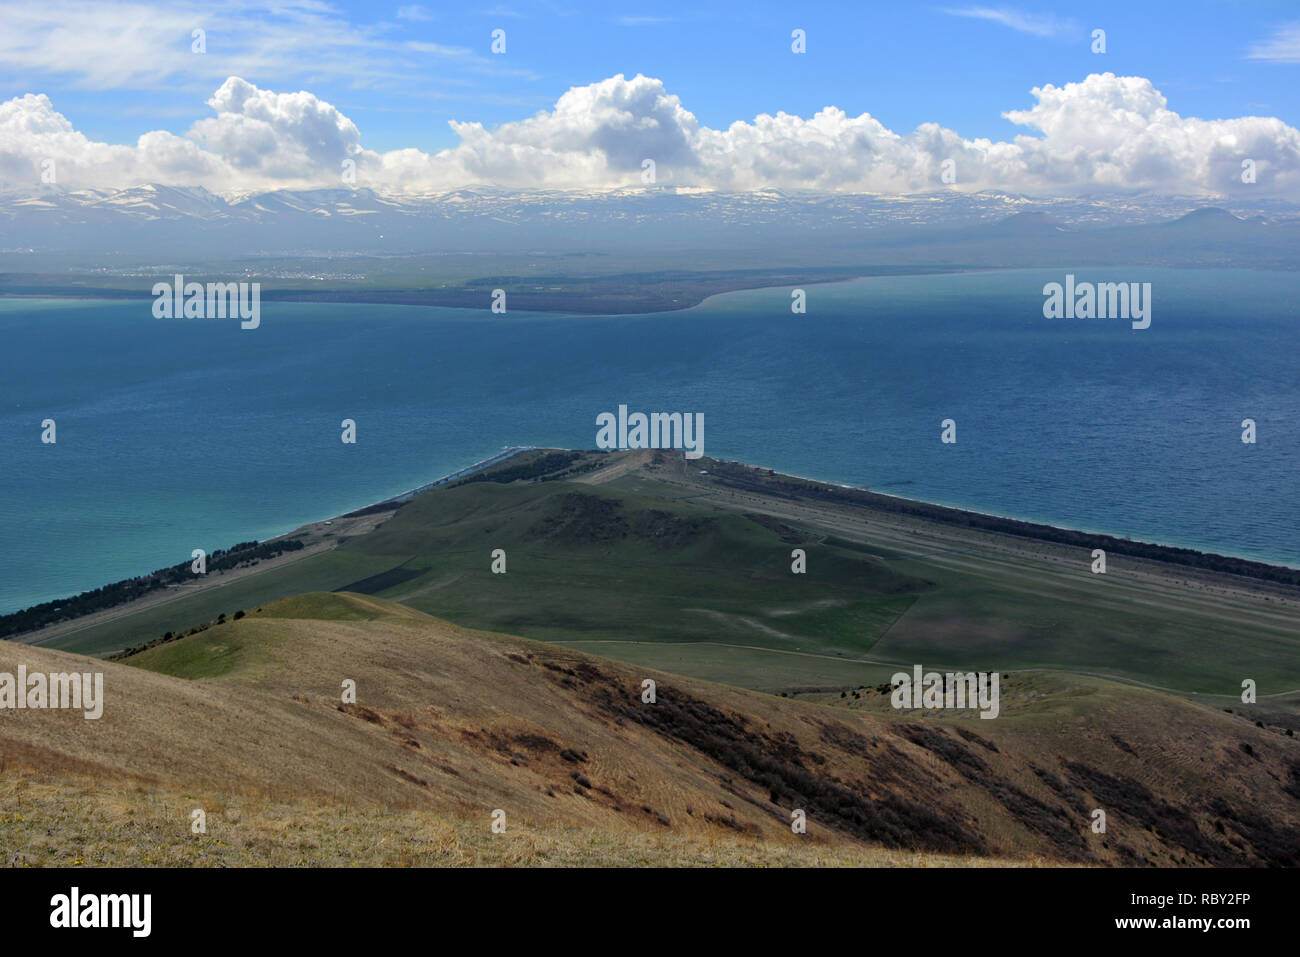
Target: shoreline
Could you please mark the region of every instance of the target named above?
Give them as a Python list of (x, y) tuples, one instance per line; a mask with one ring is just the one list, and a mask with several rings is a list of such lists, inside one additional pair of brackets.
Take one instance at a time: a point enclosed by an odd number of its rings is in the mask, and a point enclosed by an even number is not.
[[(1126, 543), (1132, 546), (1177, 554), (1194, 553), (1209, 559), (1246, 563), (1281, 572), (1300, 573), (1300, 565), (1291, 565), (1245, 556), (1220, 553), (1189, 546), (1131, 538), (1114, 533), (1053, 524), (1033, 519), (978, 510), (883, 492), (871, 487), (784, 472), (762, 464), (706, 458), (707, 461), (767, 473), (779, 478), (795, 480), (828, 489), (855, 493), (896, 502), (902, 507), (950, 512), (954, 515), (1006, 523), (1026, 529), (1041, 529)], [(531, 446), (511, 446), (500, 453), (410, 490), (336, 516), (306, 524), (267, 541), (289, 537), (305, 528), (406, 502), (417, 495), (500, 464), (526, 452), (567, 452), (590, 453), (598, 450)], [(1166, 560), (1169, 564), (1182, 565), (1186, 563)], [(1038, 538), (1034, 534), (1021, 537)]]
[[(996, 271), (1007, 267), (955, 264), (834, 267), (780, 267), (754, 271), (760, 275), (735, 276), (733, 270), (702, 271), (690, 277), (699, 286), (670, 301), (646, 294), (638, 298), (612, 297), (605, 293), (568, 292), (563, 290), (531, 291), (524, 289), (512, 293), (513, 311), (560, 317), (606, 317), (663, 314), (690, 310), (719, 295), (787, 286), (814, 286), (874, 278), (943, 275)], [(347, 305), (412, 306), (477, 310), (487, 312), (482, 287), (461, 285), (403, 289), (371, 288), (335, 288), (331, 289), (289, 288), (277, 289), (258, 279), (249, 279), (263, 284), (261, 302), (310, 303)], [(11, 286), (0, 291), (0, 300), (153, 301), (152, 294), (139, 288), (24, 285), (11, 282)], [(584, 284), (609, 284), (620, 276), (565, 277)], [(527, 278), (523, 285), (537, 285)]]
[(1179, 552), (1194, 552), (1207, 557), (1255, 564), (1280, 571), (1300, 573), (1300, 559), (1294, 564), (1252, 556), (1211, 551), (1194, 544), (1179, 544), (1135, 538), (1110, 531), (1055, 524), (1044, 520), (1017, 515), (1011, 515), (964, 506), (908, 497), (881, 490), (884, 486), (867, 486), (827, 479), (782, 472), (769, 466), (745, 462), (736, 462), (746, 467), (771, 472), (778, 476), (799, 480), (816, 485), (856, 492), (888, 499), (919, 508), (942, 509), (979, 518), (1055, 530), (1061, 532), (1126, 542), (1135, 546)]
[[(1002, 534), (1033, 541), (1063, 545), (1104, 546), (1107, 551), (1162, 563), (1171, 569), (1229, 574), (1257, 585), (1300, 586), (1300, 568), (1275, 562), (1117, 536), (1111, 533), (1084, 530), (900, 496), (848, 483), (781, 472), (768, 466), (706, 458), (712, 479), (722, 475), (718, 467), (746, 472), (775, 483), (799, 483), (841, 502), (868, 510), (936, 522), (982, 534)], [(526, 446), (511, 446), (494, 455), (406, 491), (348, 511), (306, 523), (258, 542), (264, 544), (308, 536), (317, 536), (344, 521), (394, 511), (418, 495), (468, 477), (529, 453), (572, 452), (592, 454), (595, 450)], [(130, 615), (148, 606), (182, 597), (166, 587), (160, 592), (0, 639), (39, 644), (103, 622)], [(252, 568), (223, 575), (221, 580), (183, 588), (185, 594), (222, 586), (256, 571)], [(58, 605), (93, 589), (1, 613), (0, 620), (53, 603)], [(42, 637), (42, 633), (54, 630), (58, 633)], [(111, 581), (97, 587), (119, 584)], [(84, 621), (84, 626), (68, 628)]]
[[(667, 314), (690, 311), (722, 295), (791, 286), (836, 285), (865, 279), (963, 275), (1023, 271), (1061, 271), (1076, 267), (1054, 264), (1008, 265), (935, 263), (912, 265), (870, 265), (855, 267), (772, 267), (766, 276), (733, 277), (733, 270), (702, 271), (691, 276), (701, 286), (669, 301), (649, 296), (638, 299), (552, 289), (541, 291), (521, 289), (512, 294), (512, 302), (523, 302), (512, 311), (548, 317), (592, 318)], [(294, 287), (277, 289), (263, 282), (262, 302), (366, 306), (406, 306), (489, 311), (483, 304), (482, 288), (475, 286), (445, 286), (393, 289), (384, 287), (315, 289)], [(138, 288), (18, 285), (0, 289), (0, 300), (26, 301), (153, 302), (153, 295)], [(1300, 271), (1300, 266), (1288, 269), (1275, 265), (1196, 263), (1173, 265), (1155, 263), (1138, 267), (1147, 270), (1196, 271), (1232, 270), (1283, 275)], [(1120, 267), (1131, 268), (1132, 263), (1101, 261), (1077, 267), (1083, 271)], [(563, 277), (582, 283), (607, 283), (621, 276), (593, 276)]]
[[(214, 581), (182, 585), (178, 588), (166, 588), (117, 605), (112, 605), (72, 618), (56, 621), (39, 628), (15, 633), (0, 639), (40, 645), (49, 640), (128, 615), (140, 610), (203, 591), (222, 587), (256, 572), (253, 568), (235, 568)], [(258, 545), (305, 537), (314, 538), (336, 525), (395, 510), (416, 495), (471, 475), (536, 448), (529, 446), (510, 446), (495, 455), (394, 496), (338, 514), (301, 524), (282, 533), (258, 541)], [(123, 579), (0, 613), (0, 620), (53, 604), (57, 605), (87, 593), (132, 579)], [(319, 540), (300, 552), (265, 560), (257, 567), (258, 571), (281, 567), (333, 548), (322, 548)], [(163, 569), (156, 569), (139, 577), (147, 577)]]
[(479, 461), (465, 468), (449, 474), (432, 482), (424, 484), (404, 492), (345, 514), (345, 516), (386, 505), (405, 502), (417, 495), (470, 475), (524, 452), (536, 450), (540, 447), (530, 446), (511, 446), (496, 455)]
[(830, 492), (833, 499), (874, 511), (898, 514), (988, 534), (1004, 534), (1029, 540), (1056, 544), (1105, 548), (1107, 552), (1156, 561), (1171, 568), (1224, 573), (1259, 584), (1300, 587), (1300, 567), (1245, 556), (1225, 554), (1189, 546), (1168, 544), (1125, 537), (1109, 532), (1093, 531), (905, 497), (850, 484), (783, 473), (769, 467), (714, 459), (721, 466), (752, 472), (775, 481), (790, 480)]

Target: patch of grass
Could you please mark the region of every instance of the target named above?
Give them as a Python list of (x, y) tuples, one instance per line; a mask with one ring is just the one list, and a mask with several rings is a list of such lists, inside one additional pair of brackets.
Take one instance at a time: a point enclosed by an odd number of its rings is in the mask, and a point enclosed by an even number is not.
[(125, 660), (127, 664), (160, 673), (190, 679), (200, 679), (224, 676), (273, 660), (269, 654), (270, 647), (279, 637), (275, 630), (261, 627), (255, 622), (249, 622), (238, 628), (222, 625), (214, 626), (198, 634), (144, 651)]
[(240, 609), (250, 611), (277, 598), (305, 591), (331, 590), (393, 566), (393, 559), (353, 552), (335, 550), (309, 557), (295, 564), (267, 570), (206, 591), (183, 595), (165, 603), (141, 610), (112, 621), (90, 626), (50, 642), (49, 647), (90, 655), (105, 655), (171, 632), (182, 631)]
[[(807, 576), (791, 574), (789, 550), (778, 529), (765, 527), (737, 515), (652, 497), (620, 495), (558, 483), (546, 489), (476, 485), (416, 500), (380, 530), (345, 547), (389, 554), (410, 549), (426, 573), (378, 593), (429, 613), (476, 627), (554, 641), (594, 638), (673, 644), (712, 641), (789, 650), (799, 648), (851, 655), (864, 652), (928, 584), (868, 557), (834, 552), (821, 553)], [(507, 551), (507, 574), (492, 575), (488, 553), (496, 547)]]
[[(819, 842), (765, 841), (724, 834), (706, 837), (660, 829), (596, 830), (527, 821), (510, 822), (505, 834), (492, 834), (486, 817), (453, 816), (443, 813), (365, 809), (312, 802), (291, 803), (134, 788), (127, 792), (96, 786), (75, 787), (7, 778), (0, 785), (0, 860), (13, 867), (580, 867), (909, 867), (1045, 866), (1043, 858), (1020, 860), (941, 855), (870, 847), (828, 846)], [(188, 814), (195, 806), (207, 809), (207, 834), (190, 834)]]

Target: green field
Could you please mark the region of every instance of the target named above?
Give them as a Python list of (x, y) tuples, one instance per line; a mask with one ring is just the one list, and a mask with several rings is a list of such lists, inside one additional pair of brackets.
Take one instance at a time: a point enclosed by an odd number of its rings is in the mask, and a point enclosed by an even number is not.
[[(389, 585), (383, 580), (350, 589), (379, 595), (463, 624), (546, 640), (619, 639), (672, 643), (719, 641), (785, 650), (812, 649), (826, 654), (865, 655), (883, 632), (928, 585), (925, 581), (849, 553), (822, 556), (815, 579), (790, 573), (790, 550), (772, 531), (743, 516), (679, 503), (555, 484), (535, 487), (482, 483), (415, 500), (379, 530), (344, 547), (376, 555), (409, 555), (401, 569), (416, 576)], [(492, 574), (490, 554), (497, 547), (507, 552), (507, 573)], [(453, 507), (456, 519), (448, 523), (447, 505)]]
[[(1235, 593), (1220, 599), (1200, 584), (1168, 576), (1131, 576), (1118, 556), (1106, 576), (1091, 576), (1086, 563), (996, 549), (933, 547), (933, 525), (865, 533), (849, 517), (839, 524), (777, 520), (635, 471), (605, 484), (585, 485), (569, 481), (476, 482), (439, 488), (415, 497), (376, 530), (351, 539), (335, 550), (54, 640), (49, 646), (102, 655), (284, 596), (310, 591), (343, 590), (386, 598), (462, 625), (555, 643), (668, 671), (765, 691), (844, 688), (881, 683), (895, 671), (918, 663), (935, 670), (1062, 670), (1110, 676), (1186, 693), (1234, 696), (1249, 677), (1263, 697), (1300, 689), (1300, 620), (1286, 603)], [(807, 574), (791, 573), (793, 548), (807, 551)], [(494, 549), (506, 552), (506, 574), (491, 572)]]
[(240, 610), (250, 611), (260, 604), (288, 595), (307, 591), (340, 589), (352, 582), (392, 566), (383, 558), (340, 549), (306, 558), (301, 561), (244, 578), (65, 635), (48, 643), (48, 647), (90, 655), (104, 655), (158, 637), (168, 631), (179, 631), (214, 619), (221, 614), (231, 615)]

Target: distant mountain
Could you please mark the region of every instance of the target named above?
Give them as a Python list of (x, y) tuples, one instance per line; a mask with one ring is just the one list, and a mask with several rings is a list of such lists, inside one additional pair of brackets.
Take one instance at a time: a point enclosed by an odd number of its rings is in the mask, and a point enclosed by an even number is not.
[[(596, 191), (466, 188), (430, 195), (386, 195), (364, 188), (282, 190), (225, 198), (202, 189), (149, 185), (120, 190), (72, 190), (50, 185), (33, 192), (0, 194), (0, 252), (67, 255), (94, 261), (116, 255), (174, 262), (278, 257), (421, 256), (465, 253), (503, 255), (590, 253), (648, 256), (706, 249), (722, 252), (751, 251), (765, 260), (820, 262), (826, 250), (838, 250), (841, 265), (853, 249), (870, 250), (868, 262), (978, 265), (1082, 264), (1115, 254), (1115, 244), (1134, 243), (1134, 254), (1176, 264), (1187, 246), (1201, 259), (1224, 261), (1212, 245), (1226, 240), (1245, 244), (1251, 257), (1262, 244), (1266, 264), (1278, 259), (1284, 269), (1300, 207), (1273, 201), (1233, 207), (1237, 214), (1184, 197), (1104, 196), (1044, 200), (991, 191), (888, 196), (775, 191), (733, 193), (666, 187)], [(24, 272), (43, 272), (43, 268), (19, 266)]]
[(985, 235), (1003, 237), (1022, 237), (1055, 236), (1069, 231), (1056, 217), (1045, 211), (1032, 210), (1015, 214), (985, 229)]
[(1238, 224), (1244, 222), (1245, 220), (1232, 214), (1226, 210), (1216, 207), (1205, 207), (1188, 213), (1178, 218), (1174, 223), (1180, 223), (1200, 225), (1223, 224)]
[(1262, 222), (1258, 217), (1245, 218), (1237, 216), (1226, 210), (1218, 207), (1205, 207), (1190, 212), (1164, 225), (1165, 231), (1209, 237), (1231, 237), (1248, 236), (1257, 231)]

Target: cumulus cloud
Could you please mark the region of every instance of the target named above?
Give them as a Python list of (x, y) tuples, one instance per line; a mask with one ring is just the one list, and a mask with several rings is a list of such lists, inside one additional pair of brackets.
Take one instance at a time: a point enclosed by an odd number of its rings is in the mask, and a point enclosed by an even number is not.
[(185, 182), (229, 189), (235, 182), (230, 169), (221, 158), (202, 149), (197, 143), (159, 130), (142, 135), (134, 147), (94, 142), (75, 129), (67, 118), (56, 111), (47, 96), (29, 94), (0, 104), (0, 181), (8, 188), (31, 187), (42, 182), (41, 174), (51, 162), (57, 183), (86, 187), (115, 188), (145, 182)]
[[(889, 193), (991, 188), (1041, 195), (1112, 189), (1207, 195), (1239, 186), (1242, 160), (1254, 160), (1260, 193), (1300, 195), (1300, 132), (1273, 117), (1200, 120), (1178, 115), (1148, 79), (1092, 74), (1080, 82), (1034, 88), (1032, 105), (1002, 114), (1026, 132), (1008, 141), (970, 139), (932, 122), (900, 135), (867, 113), (855, 117), (830, 106), (807, 118), (780, 112), (718, 129), (706, 128), (657, 78), (619, 75), (568, 91), (547, 111), (490, 129), (477, 122), (451, 122), (459, 144), (434, 154), (406, 148), (382, 153), (364, 149), (359, 128), (337, 108), (308, 92), (276, 93), (232, 76), (207, 100), (214, 116), (196, 122), (183, 138), (164, 132), (146, 133), (133, 147), (93, 142), (73, 128), (45, 96), (28, 95), (0, 104), (0, 176), (9, 188), (38, 182), (41, 161), (55, 159), (61, 185), (124, 186), (145, 182), (204, 186), (217, 192), (341, 185), (344, 166), (356, 168), (356, 184), (385, 192), (427, 192), (480, 184), (514, 187), (593, 188), (640, 185), (643, 160), (654, 160), (658, 183), (740, 190), (770, 188)], [(944, 169), (955, 171), (956, 183), (945, 187)]]
[(1050, 85), (1031, 90), (1038, 102), (1033, 108), (1004, 114), (1013, 122), (1042, 132), (1042, 138), (1017, 137), (1015, 141), (1026, 173), (1050, 189), (1075, 183), (1103, 187), (1167, 190), (1172, 185), (1182, 192), (1221, 192), (1239, 184), (1242, 160), (1253, 159), (1260, 173), (1259, 182), (1273, 192), (1295, 194), (1300, 188), (1300, 132), (1273, 117), (1247, 117), (1212, 121), (1183, 117), (1168, 109), (1166, 98), (1146, 79), (1103, 74), (1060, 87)]
[(217, 116), (194, 124), (188, 136), (250, 178), (265, 181), (283, 181), (297, 178), (314, 179), (324, 170), (339, 171), (342, 161), (360, 152), (360, 132), (353, 122), (331, 105), (306, 92), (280, 93), (260, 89), (242, 79), (231, 77), (207, 101)]

